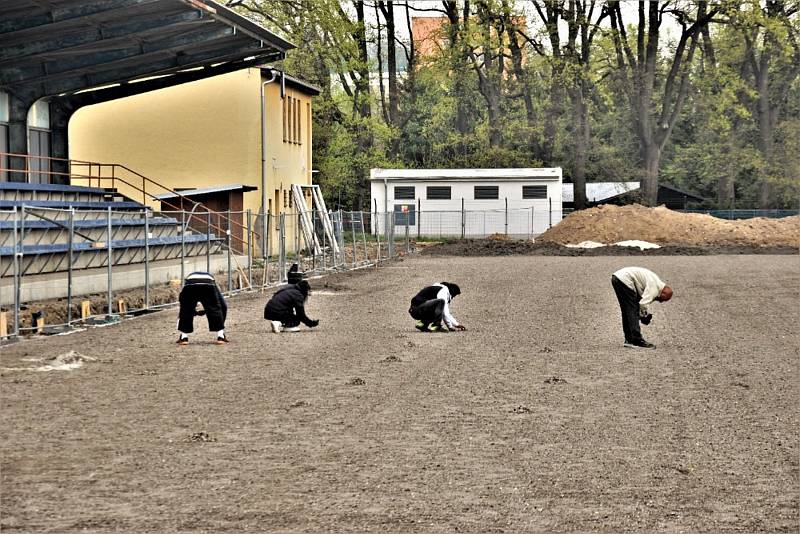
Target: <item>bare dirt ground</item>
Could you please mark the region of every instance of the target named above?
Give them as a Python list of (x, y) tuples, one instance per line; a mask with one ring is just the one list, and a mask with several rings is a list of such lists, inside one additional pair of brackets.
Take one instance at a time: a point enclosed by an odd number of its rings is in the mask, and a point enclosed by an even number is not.
[[(311, 282), (320, 289), (309, 305), (309, 315), (322, 319), (319, 329), (292, 334), (271, 335), (261, 317), (266, 296), (240, 296), (230, 300), (229, 347), (213, 346), (210, 332), (196, 332), (189, 347), (174, 346), (174, 309), (73, 335), (31, 340), (1, 348), (0, 368), (31, 367), (34, 359), (75, 351), (97, 359), (71, 371), (2, 371), (0, 429), (0, 530), (11, 532), (310, 532), (333, 531), (410, 532), (797, 532), (798, 522), (798, 396), (800, 264), (797, 256), (635, 257), (635, 263), (656, 270), (676, 289), (672, 302), (656, 306), (655, 322), (644, 331), (657, 351), (623, 350), (619, 312), (608, 278), (631, 257), (490, 257), (417, 257), (371, 269)], [(460, 334), (417, 333), (406, 313), (410, 297), (423, 285), (443, 278), (460, 283), (464, 293), (454, 301), (453, 312), (470, 329)]]

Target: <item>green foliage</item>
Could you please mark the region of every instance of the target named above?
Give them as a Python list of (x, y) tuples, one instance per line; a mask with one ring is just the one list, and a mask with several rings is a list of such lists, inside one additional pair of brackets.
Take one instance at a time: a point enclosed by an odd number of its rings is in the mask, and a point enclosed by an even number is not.
[[(416, 58), (417, 68), (399, 79), (399, 117), (385, 124), (375, 79), (370, 90), (365, 89), (364, 71), (378, 72), (375, 57), (365, 64), (359, 53), (359, 24), (355, 16), (356, 0), (246, 0), (243, 10), (269, 26), (285, 31), (287, 38), (298, 45), (284, 62), (287, 71), (324, 88), (314, 103), (314, 176), (332, 207), (369, 208), (369, 169), (377, 167), (425, 168), (561, 166), (568, 181), (575, 165), (576, 132), (570, 91), (583, 86), (590, 134), (585, 163), (586, 181), (630, 181), (642, 179), (644, 162), (632, 100), (627, 97), (633, 77), (621, 75), (607, 19), (591, 44), (591, 61), (584, 64), (563, 39), (560, 55), (554, 54), (533, 9), (529, 9), (524, 32), (522, 74), (514, 70), (508, 44), (507, 27), (515, 25), (523, 3), (499, 1), (472, 3), (473, 17), (454, 26), (444, 23), (438, 36), (439, 52), (432, 57)], [(691, 63), (684, 63), (689, 89), (660, 159), (660, 180), (717, 202), (720, 185), (728, 179), (734, 186), (736, 207), (757, 207), (761, 182), (772, 185), (775, 207), (796, 207), (800, 196), (800, 87), (798, 81), (800, 17), (754, 0), (741, 3), (725, 0), (708, 5), (721, 9), (710, 26), (709, 41), (698, 47)], [(770, 157), (766, 157), (759, 122), (759, 88), (755, 81), (752, 51), (759, 60), (766, 49), (770, 55), (770, 104), (775, 110)], [(663, 38), (656, 63), (654, 88), (663, 87), (669, 71), (669, 57), (677, 43)], [(366, 35), (373, 53), (377, 45), (373, 5), (369, 2)], [(661, 94), (654, 94), (650, 116), (656, 117), (662, 106)], [(633, 24), (626, 30), (635, 55), (637, 29)], [(548, 117), (554, 118), (552, 130), (545, 127)], [(696, 4), (676, 3), (676, 10)], [(464, 4), (457, 2), (459, 18)], [(396, 14), (405, 6), (395, 3)]]

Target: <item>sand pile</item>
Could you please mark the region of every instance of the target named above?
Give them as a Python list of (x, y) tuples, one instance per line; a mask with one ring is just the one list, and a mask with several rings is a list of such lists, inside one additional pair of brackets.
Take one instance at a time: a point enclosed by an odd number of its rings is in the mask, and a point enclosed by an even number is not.
[(694, 214), (675, 212), (664, 207), (650, 208), (635, 204), (626, 206), (605, 205), (572, 213), (558, 224), (540, 236), (538, 240), (564, 244), (576, 244), (586, 241), (594, 241), (608, 244), (629, 240), (641, 240), (662, 245), (712, 245), (723, 246), (738, 245), (761, 246), (800, 246), (800, 215), (779, 219), (758, 218), (730, 221), (703, 214)]

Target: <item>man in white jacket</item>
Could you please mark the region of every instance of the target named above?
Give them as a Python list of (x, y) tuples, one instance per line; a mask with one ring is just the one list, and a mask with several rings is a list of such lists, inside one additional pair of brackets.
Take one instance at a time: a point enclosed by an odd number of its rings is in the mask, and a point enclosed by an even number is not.
[(421, 331), (442, 332), (457, 330), (466, 330), (450, 312), (450, 303), (461, 291), (457, 284), (446, 282), (434, 284), (423, 289), (412, 298), (409, 313), (416, 321), (416, 328)]
[(654, 349), (655, 345), (646, 341), (642, 336), (639, 325), (640, 321), (647, 326), (652, 319), (652, 315), (647, 306), (654, 301), (663, 302), (669, 301), (673, 293), (671, 288), (654, 273), (647, 269), (639, 267), (625, 267), (613, 273), (611, 281), (621, 309), (623, 328), (625, 339), (624, 347)]

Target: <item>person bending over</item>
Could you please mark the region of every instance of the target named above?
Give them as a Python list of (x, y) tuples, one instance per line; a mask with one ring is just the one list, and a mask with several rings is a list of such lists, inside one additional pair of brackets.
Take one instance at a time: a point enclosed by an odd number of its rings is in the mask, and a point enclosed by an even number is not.
[[(206, 272), (193, 272), (187, 276), (179, 296), (179, 315), (177, 327), (180, 333), (177, 343), (181, 345), (188, 345), (188, 334), (193, 333), (193, 322), (196, 315), (206, 315), (210, 332), (217, 332), (216, 344), (222, 345), (228, 342), (224, 332), (224, 325), (227, 314), (227, 306), (213, 276)], [(197, 303), (202, 304), (202, 310), (197, 311)]]
[(264, 318), (270, 321), (273, 332), (278, 333), (282, 331), (287, 332), (295, 332), (300, 330), (299, 326), (301, 322), (310, 328), (317, 327), (319, 320), (313, 320), (306, 316), (304, 306), (312, 289), (307, 281), (303, 280), (296, 284), (291, 284), (277, 291), (266, 304), (264, 312)]
[(409, 313), (416, 321), (415, 325), (418, 330), (434, 332), (456, 330), (466, 330), (449, 311), (450, 304), (455, 297), (461, 293), (458, 285), (447, 282), (443, 282), (434, 284), (423, 289), (412, 298)]
[(611, 282), (621, 309), (623, 329), (625, 340), (624, 347), (654, 349), (655, 345), (646, 341), (641, 334), (639, 321), (648, 326), (653, 318), (647, 306), (654, 301), (665, 302), (671, 299), (673, 292), (656, 274), (647, 269), (639, 267), (625, 267), (613, 273)]

